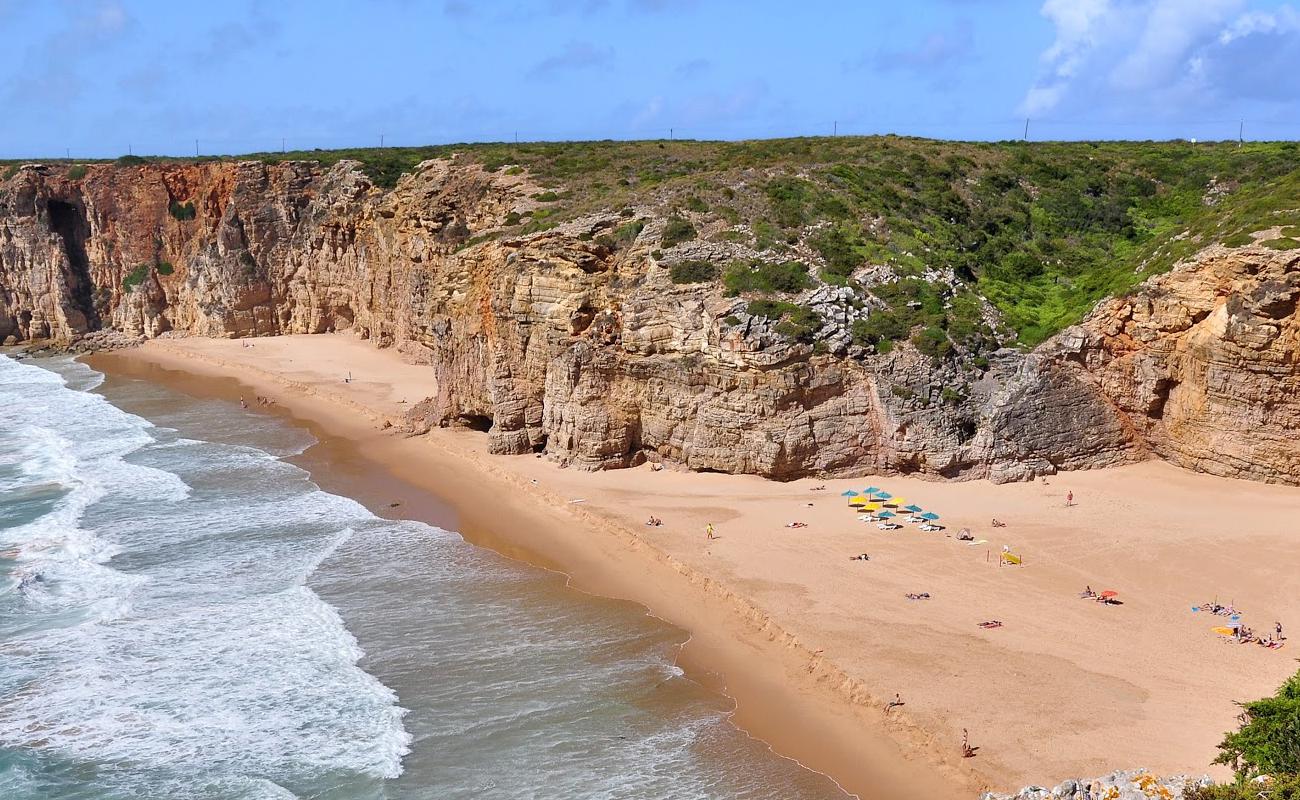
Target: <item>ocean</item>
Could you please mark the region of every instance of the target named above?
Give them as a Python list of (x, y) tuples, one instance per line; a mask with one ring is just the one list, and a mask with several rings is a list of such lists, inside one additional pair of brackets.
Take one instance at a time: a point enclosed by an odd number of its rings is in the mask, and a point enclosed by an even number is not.
[(454, 532), (417, 522), (380, 519), (354, 500), (321, 490), (305, 470), (287, 461), (315, 444), (310, 434), (286, 421), (219, 400), (197, 399), (139, 380), (111, 381), (71, 358), (17, 361), (0, 355), (0, 798), (7, 800), (261, 800), (303, 798), (338, 800), (500, 798), (829, 800), (846, 797), (832, 781), (774, 753), (728, 723), (729, 700), (686, 678), (672, 661), (686, 634), (632, 604), (593, 597), (567, 588), (563, 577), (470, 545)]

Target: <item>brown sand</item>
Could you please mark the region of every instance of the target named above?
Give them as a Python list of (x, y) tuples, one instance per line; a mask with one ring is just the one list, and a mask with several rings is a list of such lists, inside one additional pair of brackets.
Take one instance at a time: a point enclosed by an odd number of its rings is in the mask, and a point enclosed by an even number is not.
[[(466, 538), (570, 574), (581, 589), (637, 601), (693, 633), (682, 663), (696, 678), (716, 674), (737, 702), (736, 724), (868, 799), (972, 797), (982, 788), (1005, 789), (1141, 766), (1163, 773), (1206, 771), (1222, 733), (1234, 725), (1236, 702), (1270, 693), (1294, 670), (1295, 643), (1280, 651), (1228, 643), (1208, 630), (1223, 619), (1190, 610), (1201, 601), (1233, 602), (1256, 632), (1270, 632), (1275, 619), (1300, 631), (1300, 489), (1213, 478), (1154, 463), (1057, 476), (1048, 484), (938, 483), (896, 477), (774, 483), (760, 478), (638, 469), (593, 474), (561, 469), (541, 458), (488, 456), (483, 434), (442, 430), (411, 439), (378, 427), (433, 392), (430, 372), (344, 334), (258, 339), (251, 349), (234, 340), (163, 340), (94, 360), (101, 370), (137, 372), (149, 366), (239, 381), (202, 392), (266, 396), (372, 463), (449, 503)], [(855, 519), (839, 492), (873, 483), (941, 515), (947, 531), (884, 533)], [(1105, 606), (1076, 597), (1084, 586), (1119, 590), (1123, 605)], [(1005, 543), (1024, 556), (1024, 567), (999, 567), (997, 554)], [(977, 758), (959, 758), (961, 729), (969, 728)], [(952, 538), (964, 526), (989, 543), (971, 547)], [(884, 704), (898, 692), (907, 705), (886, 714)], [(1004, 628), (982, 631), (978, 621), (1002, 619)], [(662, 528), (642, 524), (651, 513), (665, 520)], [(908, 601), (907, 592), (929, 592), (929, 600)], [(419, 506), (405, 503), (396, 512), (417, 515)], [(849, 561), (859, 552), (871, 553), (870, 562)], [(721, 538), (704, 539), (710, 521)], [(994, 515), (1009, 527), (989, 528)]]

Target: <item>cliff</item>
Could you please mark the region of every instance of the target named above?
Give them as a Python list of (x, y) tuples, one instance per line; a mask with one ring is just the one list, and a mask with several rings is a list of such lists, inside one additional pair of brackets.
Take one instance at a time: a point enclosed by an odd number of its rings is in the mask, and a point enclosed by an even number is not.
[[(356, 162), (227, 162), (89, 166), (75, 179), (57, 167), (26, 166), (0, 184), (0, 341), (67, 340), (100, 327), (153, 337), (167, 332), (230, 337), (350, 330), (435, 371), (439, 390), (410, 413), (413, 428), (458, 424), (486, 429), (496, 453), (542, 452), (583, 469), (615, 468), (652, 458), (699, 470), (755, 473), (775, 478), (869, 472), (1006, 480), (1157, 456), (1196, 469), (1269, 481), (1300, 482), (1300, 450), (1289, 435), (1300, 420), (1296, 390), (1298, 254), (1256, 245), (1211, 248), (1122, 298), (1105, 301), (1083, 321), (1033, 349), (997, 346), (1006, 322), (996, 306), (974, 292), (973, 281), (939, 265), (918, 277), (864, 258), (847, 281), (829, 281), (825, 264), (774, 293), (731, 284), (733, 277), (762, 276), (777, 260), (734, 232), (743, 227), (649, 197), (617, 207), (581, 209), (562, 222), (544, 224), (549, 195), (526, 170), (444, 157), (424, 162), (390, 189), (376, 186)], [(865, 336), (870, 326), (931, 303), (942, 314), (961, 304), (973, 334), (960, 339), (953, 320), (938, 347), (921, 338)], [(753, 263), (727, 281), (682, 279), (680, 265)], [(816, 266), (823, 261), (800, 240), (789, 248)], [(904, 284), (921, 293), (913, 300), (893, 297)], [(686, 221), (692, 236), (674, 236)]]

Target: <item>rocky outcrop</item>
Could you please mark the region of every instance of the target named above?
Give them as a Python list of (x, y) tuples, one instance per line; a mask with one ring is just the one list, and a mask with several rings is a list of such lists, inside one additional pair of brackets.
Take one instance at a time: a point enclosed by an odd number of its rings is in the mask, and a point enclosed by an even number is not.
[[(664, 263), (669, 259), (743, 255), (734, 243), (691, 242), (666, 255), (658, 252), (664, 220), (652, 207), (595, 214), (527, 234), (516, 222), (541, 206), (528, 176), (454, 160), (425, 162), (390, 191), (379, 189), (351, 162), (325, 169), (307, 162), (96, 165), (75, 181), (54, 167), (27, 166), (0, 185), (0, 342), (72, 338), (100, 327), (147, 338), (168, 332), (233, 337), (350, 330), (433, 370), (438, 391), (411, 409), (412, 428), (459, 424), (486, 429), (496, 453), (544, 452), (581, 469), (614, 468), (652, 459), (695, 469), (755, 473), (775, 478), (869, 472), (1008, 480), (1159, 455), (1194, 468), (1267, 480), (1300, 481), (1297, 449), (1285, 437), (1296, 426), (1296, 271), (1287, 254), (1256, 248), (1210, 252), (1198, 262), (1151, 281), (1132, 297), (1105, 303), (1084, 323), (1032, 352), (1000, 350), (978, 367), (964, 359), (933, 360), (905, 343), (882, 355), (854, 345), (848, 330), (875, 309), (850, 289), (819, 285), (799, 298), (821, 321), (811, 336), (797, 336), (710, 284), (674, 284)], [(621, 236), (630, 215), (646, 222), (636, 236)]]
[(1052, 789), (1035, 786), (1027, 787), (1014, 794), (985, 793), (981, 800), (1182, 800), (1187, 788), (1204, 786), (1210, 783), (1208, 776), (1194, 779), (1183, 776), (1161, 779), (1144, 770), (1118, 771), (1096, 779), (1073, 779), (1064, 781)]
[(1132, 296), (1104, 301), (1082, 325), (1059, 336), (1045, 351), (1093, 391), (1106, 398), (1132, 437), (1157, 456), (1187, 468), (1224, 476), (1300, 484), (1300, 365), (1300, 319), (1296, 313), (1300, 292), (1300, 251), (1276, 251), (1259, 245), (1236, 249), (1210, 248), (1195, 261), (1147, 282)]

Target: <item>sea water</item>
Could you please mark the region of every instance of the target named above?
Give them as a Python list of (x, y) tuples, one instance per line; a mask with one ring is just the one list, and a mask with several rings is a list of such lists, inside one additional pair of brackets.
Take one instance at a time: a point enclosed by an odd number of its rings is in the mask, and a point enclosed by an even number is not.
[(318, 798), (329, 800), (500, 798), (755, 798), (817, 800), (844, 797), (831, 781), (774, 754), (727, 722), (728, 701), (685, 678), (671, 661), (685, 634), (633, 605), (590, 597), (566, 588), (561, 576), (504, 559), (429, 524), (379, 519), (355, 501), (320, 490), (306, 471), (284, 460), (312, 446), (310, 434), (279, 419), (220, 401), (191, 398), (143, 381), (126, 381), (101, 389), (102, 376), (72, 359), (17, 361), (0, 355), (0, 799), (62, 800)]

